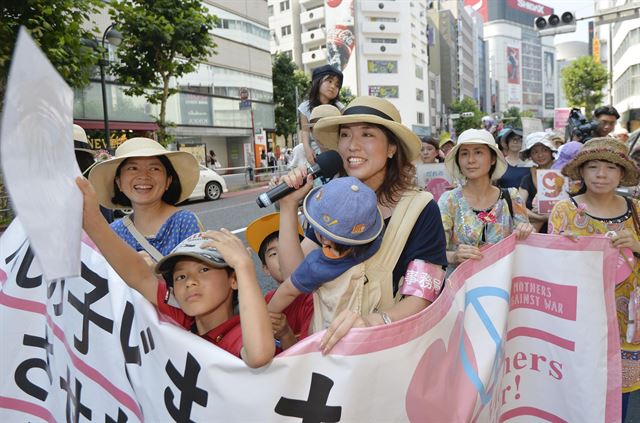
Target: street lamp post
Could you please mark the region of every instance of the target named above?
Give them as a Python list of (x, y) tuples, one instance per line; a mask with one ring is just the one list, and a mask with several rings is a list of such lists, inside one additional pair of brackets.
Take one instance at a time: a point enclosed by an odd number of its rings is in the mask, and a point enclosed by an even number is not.
[(99, 62), (101, 81), (104, 127), (104, 134), (105, 146), (108, 151), (111, 149), (110, 142), (109, 120), (108, 115), (108, 110), (106, 90), (105, 71), (105, 67), (108, 66), (109, 62), (108, 58), (104, 58), (107, 51), (105, 45), (105, 40), (108, 40), (110, 44), (117, 46), (122, 42), (122, 34), (114, 28), (115, 24), (110, 24), (105, 30), (102, 36), (101, 42), (102, 48), (101, 57)]

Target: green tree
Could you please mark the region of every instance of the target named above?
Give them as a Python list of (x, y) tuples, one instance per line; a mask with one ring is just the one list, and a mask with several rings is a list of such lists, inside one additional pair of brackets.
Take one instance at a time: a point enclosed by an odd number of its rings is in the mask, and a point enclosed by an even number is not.
[(166, 107), (167, 99), (179, 90), (170, 86), (171, 78), (177, 78), (194, 71), (199, 63), (215, 53), (215, 44), (209, 32), (217, 22), (217, 17), (210, 15), (200, 0), (117, 0), (111, 2), (111, 18), (123, 35), (123, 41), (117, 52), (119, 62), (112, 64), (112, 70), (117, 77), (118, 82), (130, 86), (124, 91), (128, 95), (143, 95), (150, 104), (159, 104), (159, 114), (156, 118), (159, 129), (158, 137), (160, 142), (166, 145), (170, 140), (166, 128), (171, 125), (166, 121)]
[(593, 111), (597, 105), (601, 103), (603, 96), (602, 90), (608, 80), (608, 73), (605, 67), (601, 64), (594, 61), (592, 56), (584, 56), (579, 58), (562, 70), (562, 86), (569, 105), (572, 107), (583, 107), (586, 115), (589, 119)]
[(466, 97), (462, 100), (455, 100), (450, 106), (450, 111), (452, 114), (473, 113), (473, 116), (467, 117), (463, 117), (461, 116), (453, 121), (453, 125), (457, 135), (458, 136), (467, 129), (476, 128), (480, 128), (482, 113), (474, 100)]
[(349, 104), (355, 97), (352, 92), (350, 88), (351, 87), (343, 86), (340, 91), (339, 94), (339, 101), (345, 106)]
[(519, 108), (514, 106), (515, 107), (511, 107), (504, 112), (502, 120), (505, 126), (516, 128), (522, 128), (522, 122), (521, 117), (534, 117), (534, 112), (527, 110), (521, 112)]
[[(308, 89), (310, 82), (308, 77), (304, 72), (300, 71), (288, 56), (278, 52), (273, 59), (272, 72), (272, 77), (274, 94), (276, 134), (284, 137), (287, 145), (291, 136), (297, 132), (297, 112), (298, 102), (301, 102)], [(298, 95), (296, 99), (296, 88)]]
[[(90, 13), (97, 11), (98, 6), (104, 2), (97, 0), (38, 0), (34, 1), (18, 0), (4, 0), (0, 9), (0, 99), (4, 98), (4, 93), (13, 50), (19, 27), (24, 26), (48, 58), (54, 67), (71, 87), (82, 87), (88, 84), (92, 67), (97, 61), (97, 54), (92, 49), (82, 45), (82, 39), (93, 39), (97, 29), (90, 20)], [(91, 26), (85, 26), (90, 22)]]

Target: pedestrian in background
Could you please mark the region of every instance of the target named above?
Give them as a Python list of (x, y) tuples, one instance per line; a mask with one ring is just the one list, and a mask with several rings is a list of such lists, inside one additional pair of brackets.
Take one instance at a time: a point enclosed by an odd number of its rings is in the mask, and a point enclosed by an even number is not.
[(529, 168), (529, 173), (524, 176), (519, 187), (519, 193), (526, 206), (528, 215), (530, 222), (538, 232), (547, 233), (547, 228), (548, 214), (541, 214), (538, 209), (537, 201), (534, 201), (538, 191), (537, 171), (549, 169), (554, 164), (554, 154), (556, 151), (555, 147), (549, 135), (544, 132), (535, 132), (527, 135), (521, 154), (523, 160), (532, 160), (535, 165)]

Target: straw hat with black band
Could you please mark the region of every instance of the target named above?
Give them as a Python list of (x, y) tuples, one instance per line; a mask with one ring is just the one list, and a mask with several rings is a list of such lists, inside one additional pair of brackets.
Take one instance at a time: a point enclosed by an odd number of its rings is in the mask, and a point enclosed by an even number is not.
[(92, 168), (88, 178), (96, 192), (99, 203), (105, 207), (112, 209), (119, 209), (127, 207), (111, 202), (114, 195), (114, 184), (117, 168), (127, 158), (165, 156), (170, 162), (179, 178), (181, 193), (177, 203), (184, 201), (191, 195), (199, 179), (199, 167), (197, 159), (191, 153), (180, 151), (168, 151), (157, 142), (148, 138), (138, 137), (127, 140), (117, 148), (113, 158), (97, 164)]
[(462, 173), (456, 160), (457, 153), (462, 145), (485, 145), (495, 153), (496, 157), (496, 164), (492, 175), (490, 175), (492, 180), (496, 180), (503, 176), (507, 169), (508, 165), (497, 145), (494, 138), (491, 133), (483, 129), (469, 129), (461, 133), (456, 144), (445, 158), (445, 166), (449, 175), (458, 180), (466, 178)]
[(354, 99), (343, 111), (341, 116), (323, 118), (315, 125), (313, 131), (314, 137), (322, 143), (326, 148), (336, 150), (338, 145), (339, 126), (354, 123), (370, 123), (383, 126), (395, 134), (409, 161), (415, 160), (419, 155), (421, 147), (421, 142), (417, 135), (401, 123), (400, 113), (394, 105), (385, 99), (369, 96), (361, 96)]
[(562, 170), (563, 174), (574, 180), (578, 180), (582, 179), (580, 172), (582, 165), (589, 161), (596, 160), (609, 162), (622, 167), (624, 170), (620, 184), (622, 186), (636, 186), (640, 181), (639, 171), (636, 165), (628, 156), (627, 146), (623, 143), (613, 138), (607, 137), (593, 138), (585, 143), (582, 148), (570, 162), (566, 164)]

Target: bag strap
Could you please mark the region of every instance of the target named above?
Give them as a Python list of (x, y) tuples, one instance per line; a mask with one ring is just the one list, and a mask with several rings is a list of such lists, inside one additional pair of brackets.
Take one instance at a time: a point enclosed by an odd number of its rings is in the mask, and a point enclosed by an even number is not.
[(124, 217), (123, 216), (122, 220), (125, 227), (133, 236), (147, 253), (149, 253), (153, 259), (157, 262), (163, 258), (163, 255), (152, 245), (149, 242), (137, 229), (128, 215)]
[[(407, 241), (415, 223), (425, 207), (433, 198), (431, 193), (423, 191), (411, 191), (406, 193), (396, 206), (384, 234), (382, 243), (378, 252), (365, 262), (368, 275), (373, 278), (378, 276), (377, 269), (393, 269), (405, 247)], [(379, 308), (383, 309), (393, 305), (393, 280), (386, 281), (380, 281), (382, 291)]]
[(509, 192), (508, 188), (501, 188), (502, 196), (505, 201), (506, 201), (508, 208), (509, 213), (511, 218), (513, 218), (513, 208), (512, 199)]

